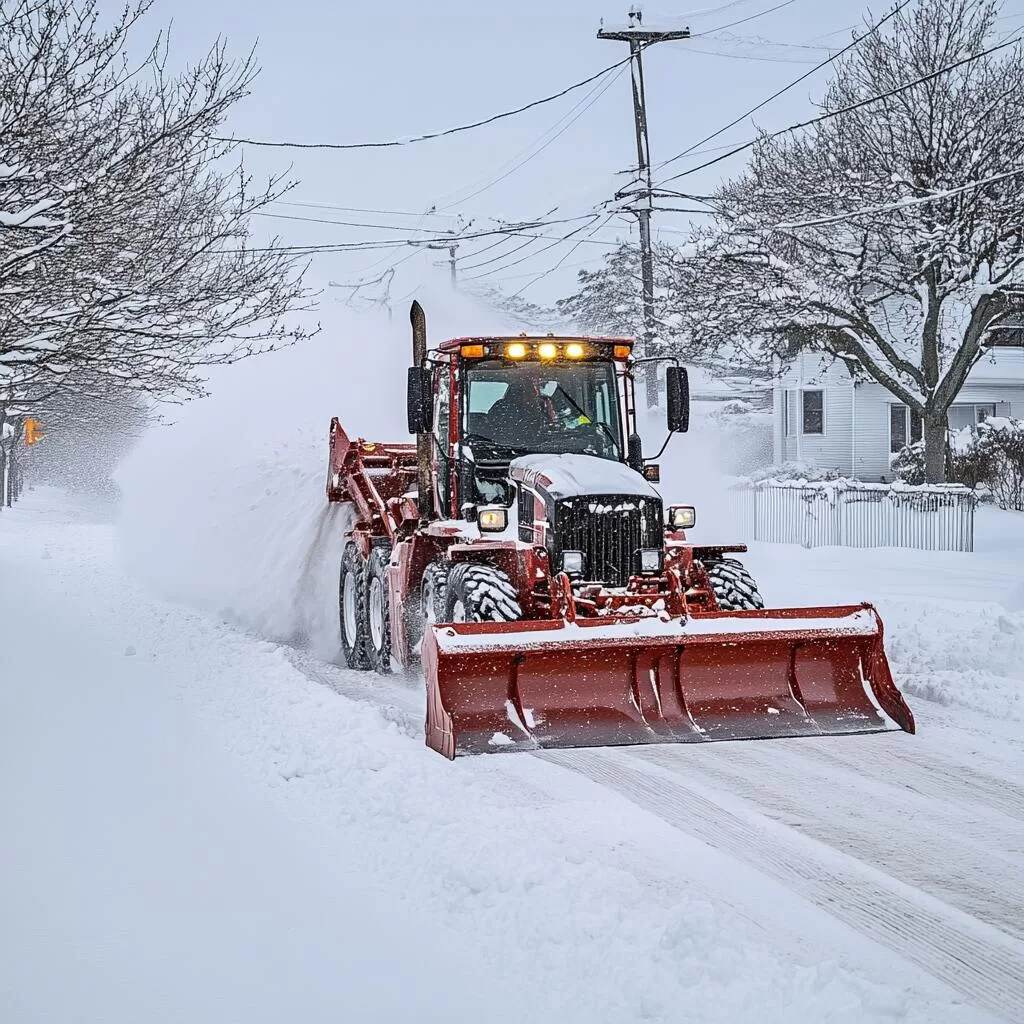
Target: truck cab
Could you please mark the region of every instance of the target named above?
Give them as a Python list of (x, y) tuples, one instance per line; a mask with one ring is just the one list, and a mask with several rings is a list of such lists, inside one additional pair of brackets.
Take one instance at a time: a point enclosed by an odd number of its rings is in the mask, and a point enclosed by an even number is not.
[[(463, 338), (447, 341), (430, 354), (427, 366), (410, 371), (410, 426), (430, 430), (434, 510), (441, 519), (473, 519), (480, 505), (512, 505), (516, 498), (509, 468), (515, 460), (534, 455), (577, 455), (627, 465), (640, 474), (645, 470), (635, 429), (635, 395), (631, 367), (632, 343), (629, 339), (522, 335), (509, 337)], [(670, 368), (670, 429), (685, 429), (685, 370)]]

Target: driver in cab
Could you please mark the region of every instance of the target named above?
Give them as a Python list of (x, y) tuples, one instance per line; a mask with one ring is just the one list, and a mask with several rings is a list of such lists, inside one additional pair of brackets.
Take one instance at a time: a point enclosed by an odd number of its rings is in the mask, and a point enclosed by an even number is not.
[(512, 379), (504, 395), (494, 403), (488, 414), (487, 423), (488, 434), (496, 442), (518, 448), (529, 447), (541, 437), (559, 428), (563, 419), (551, 398), (545, 395), (542, 389), (545, 383), (538, 376), (523, 374)]

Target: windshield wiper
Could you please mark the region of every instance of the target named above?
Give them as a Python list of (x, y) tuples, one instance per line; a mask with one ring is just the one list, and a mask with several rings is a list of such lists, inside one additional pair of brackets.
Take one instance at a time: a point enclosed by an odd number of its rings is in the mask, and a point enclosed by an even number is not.
[(562, 386), (560, 383), (556, 383), (556, 391), (560, 391), (570, 404), (587, 422), (594, 423), (602, 430), (611, 442), (615, 452), (616, 459), (621, 457), (619, 445), (606, 425), (601, 420), (592, 420), (585, 411)]

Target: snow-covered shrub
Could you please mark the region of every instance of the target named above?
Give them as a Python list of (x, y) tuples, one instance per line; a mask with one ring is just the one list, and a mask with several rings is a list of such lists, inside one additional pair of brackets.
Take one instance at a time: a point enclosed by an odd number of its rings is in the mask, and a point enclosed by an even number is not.
[[(946, 452), (945, 466), (947, 482), (960, 484), (976, 491), (983, 490), (992, 472), (992, 463), (990, 453), (977, 444), (977, 435), (968, 427), (950, 434)], [(923, 440), (904, 447), (890, 457), (890, 466), (896, 478), (904, 483), (914, 486), (926, 483), (925, 462), (925, 450)]]
[(947, 450), (947, 478), (951, 481), (960, 483), (974, 490), (985, 489), (995, 469), (991, 449), (985, 445), (979, 443), (979, 436), (972, 428), (966, 427), (959, 430), (950, 432)]
[(972, 446), (977, 453), (977, 458), (987, 464), (986, 481), (999, 508), (1024, 512), (1024, 421), (1010, 418), (992, 418), (980, 424)]
[(837, 469), (823, 469), (796, 461), (788, 461), (779, 465), (764, 467), (748, 474), (748, 479), (752, 482), (757, 483), (770, 480), (789, 481), (825, 482), (837, 481), (841, 479), (841, 475)]
[(904, 447), (890, 456), (890, 468), (898, 480), (913, 486), (924, 484), (926, 480), (925, 465), (925, 453), (923, 440)]

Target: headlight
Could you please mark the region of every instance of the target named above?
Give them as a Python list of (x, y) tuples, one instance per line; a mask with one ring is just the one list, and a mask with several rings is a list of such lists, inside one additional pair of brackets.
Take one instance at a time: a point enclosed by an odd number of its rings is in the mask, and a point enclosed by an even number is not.
[(651, 573), (660, 572), (662, 565), (662, 557), (663, 553), (660, 548), (645, 548), (641, 550), (641, 556), (640, 560), (642, 573)]
[(565, 550), (562, 555), (562, 569), (569, 575), (579, 575), (583, 573), (584, 567), (584, 556), (583, 552), (575, 550)]
[(669, 525), (674, 530), (683, 530), (695, 527), (696, 517), (695, 508), (690, 506), (671, 506), (669, 509)]
[(502, 532), (506, 529), (508, 521), (508, 514), (506, 508), (485, 508), (479, 510), (477, 518), (479, 529), (483, 532)]

